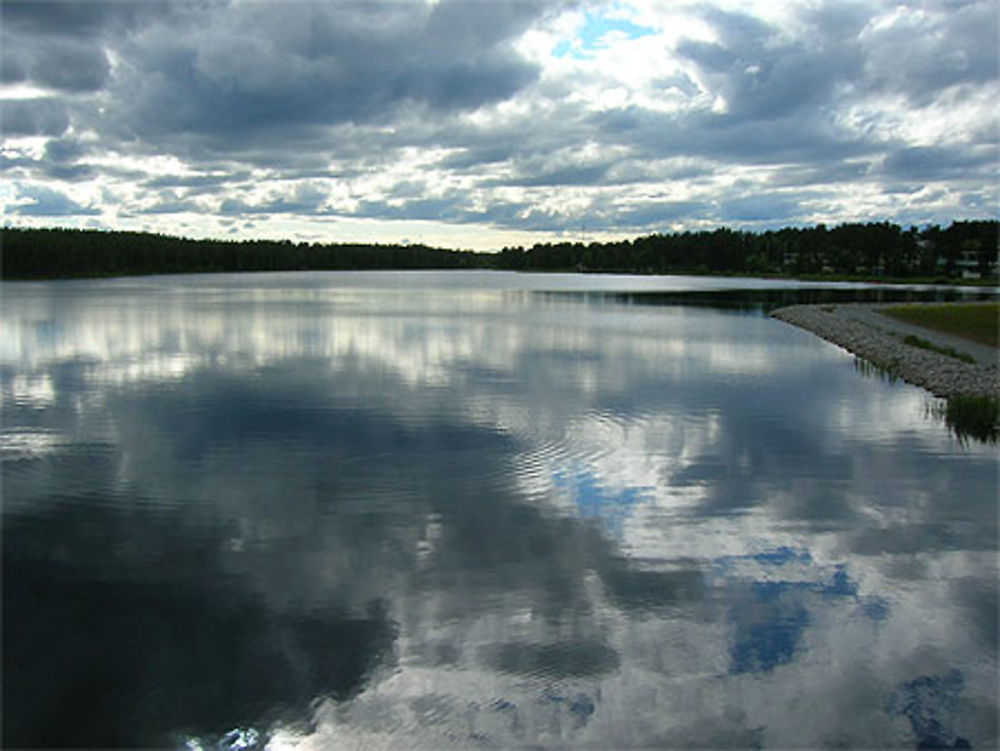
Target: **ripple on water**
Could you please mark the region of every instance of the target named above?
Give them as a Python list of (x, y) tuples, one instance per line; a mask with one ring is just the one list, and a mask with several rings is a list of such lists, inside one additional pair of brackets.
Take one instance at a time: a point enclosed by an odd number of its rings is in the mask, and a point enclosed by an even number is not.
[(70, 441), (56, 431), (22, 427), (4, 428), (0, 433), (0, 457), (5, 465), (39, 459), (65, 446), (70, 445)]
[(617, 670), (620, 664), (620, 657), (617, 651), (602, 642), (594, 640), (568, 640), (544, 643), (516, 641), (486, 645), (480, 649), (480, 659), (486, 664), (499, 672), (546, 680), (552, 680), (603, 675)]
[[(648, 490), (647, 486), (623, 486), (612, 477), (629, 459), (636, 459), (644, 466), (649, 463), (650, 449), (640, 440), (651, 432), (647, 424), (653, 417), (642, 412), (620, 413), (594, 408), (557, 430), (544, 431), (527, 426), (518, 431), (515, 438), (520, 449), (508, 472), (523, 495), (537, 501), (549, 499), (554, 489), (574, 489), (591, 495), (597, 491), (606, 500), (637, 498)], [(617, 489), (609, 495), (602, 490), (609, 481)]]
[[(74, 441), (61, 433), (40, 429), (9, 429), (0, 433), (0, 452), (5, 490), (3, 511), (5, 515), (32, 510), (36, 504), (45, 502), (55, 496), (44, 491), (46, 487), (58, 488), (57, 497), (64, 503), (93, 503), (97, 501), (113, 505), (120, 502), (118, 488), (108, 486), (108, 478), (116, 478), (120, 457), (117, 447), (106, 441)], [(21, 492), (27, 488), (33, 488), (33, 492)]]

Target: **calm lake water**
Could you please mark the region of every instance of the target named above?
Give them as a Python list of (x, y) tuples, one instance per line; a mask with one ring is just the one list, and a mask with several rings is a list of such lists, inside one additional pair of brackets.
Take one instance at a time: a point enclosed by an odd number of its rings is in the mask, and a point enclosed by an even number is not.
[(169, 277), (2, 285), (3, 629), (3, 740), (6, 747), (348, 748), (637, 747), (692, 748), (994, 748), (997, 742), (998, 449), (954, 438), (922, 390), (872, 375), (846, 352), (765, 315), (778, 302), (938, 294), (739, 280), (636, 277), (386, 272)]

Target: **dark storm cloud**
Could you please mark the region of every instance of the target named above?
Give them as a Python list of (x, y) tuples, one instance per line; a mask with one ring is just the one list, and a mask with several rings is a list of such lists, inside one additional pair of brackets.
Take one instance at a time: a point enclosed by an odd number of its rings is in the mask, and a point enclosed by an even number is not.
[(180, 34), (176, 23), (151, 24), (121, 49), (129, 62), (115, 85), (114, 115), (125, 133), (162, 142), (179, 133), (222, 135), (238, 143), (244, 135), (348, 122), (362, 123), (385, 118), (406, 103), (442, 112), (458, 111), (509, 98), (536, 77), (538, 71), (511, 51), (508, 42), (538, 16), (542, 8), (531, 4), (474, 4), (456, 1), (441, 3), (431, 9), (423, 5), (298, 4), (291, 13), (286, 6), (270, 3), (206, 8), (191, 13)]
[(34, 0), (2, 0), (3, 25), (13, 32), (35, 34), (56, 34), (75, 37), (99, 34), (106, 30), (127, 28), (143, 18), (167, 13), (172, 5), (167, 2), (150, 2), (144, 0)]
[(44, 88), (73, 92), (95, 91), (104, 87), (108, 80), (110, 65), (104, 49), (89, 42), (54, 37), (48, 38), (20, 38), (7, 36), (4, 41), (4, 58), (3, 73), (4, 81), (9, 83), (25, 81)]
[(69, 117), (65, 103), (57, 98), (39, 98), (33, 99), (4, 101), (0, 113), (2, 120), (2, 130), (5, 135), (41, 135), (58, 136), (64, 133), (69, 126)]

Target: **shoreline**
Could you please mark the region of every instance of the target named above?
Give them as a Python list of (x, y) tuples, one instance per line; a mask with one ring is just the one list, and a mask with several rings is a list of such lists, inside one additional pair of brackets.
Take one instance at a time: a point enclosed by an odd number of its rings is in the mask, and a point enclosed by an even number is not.
[[(810, 332), (860, 357), (914, 385), (922, 387), (935, 396), (945, 398), (962, 395), (1000, 398), (1000, 365), (996, 362), (988, 364), (966, 362), (950, 356), (904, 343), (902, 333), (892, 331), (893, 323), (887, 317), (884, 326), (875, 326), (857, 316), (845, 315), (838, 305), (794, 305), (773, 310), (769, 316)], [(933, 340), (935, 333), (927, 330), (927, 338)]]

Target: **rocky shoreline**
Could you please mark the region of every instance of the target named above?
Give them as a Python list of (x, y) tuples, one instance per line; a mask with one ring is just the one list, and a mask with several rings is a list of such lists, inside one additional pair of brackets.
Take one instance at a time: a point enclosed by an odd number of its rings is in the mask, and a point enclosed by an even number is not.
[(886, 330), (838, 313), (838, 305), (797, 305), (777, 309), (771, 312), (770, 316), (809, 331), (884, 369), (910, 383), (923, 387), (936, 396), (946, 398), (959, 395), (1000, 397), (1000, 369), (997, 364), (972, 364), (944, 354), (904, 343), (903, 337)]

